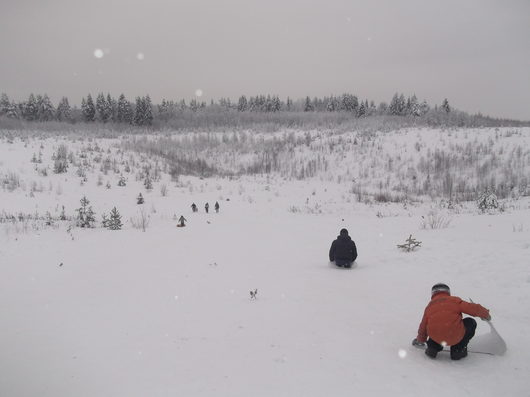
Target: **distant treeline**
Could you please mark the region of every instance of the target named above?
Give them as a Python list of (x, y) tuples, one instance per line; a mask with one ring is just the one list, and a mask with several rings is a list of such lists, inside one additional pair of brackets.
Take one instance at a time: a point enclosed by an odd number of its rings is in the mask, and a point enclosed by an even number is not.
[(158, 129), (211, 129), (234, 128), (264, 128), (268, 129), (289, 128), (307, 128), (353, 126), (363, 124), (361, 119), (372, 118), (379, 120), (376, 125), (390, 122), (396, 127), (407, 125), (478, 127), (479, 126), (519, 126), (530, 125), (528, 122), (493, 118), (479, 114), (471, 115), (451, 108), (447, 99), (433, 108), (425, 101), (419, 101), (415, 95), (407, 96), (397, 93), (393, 96), (389, 104), (382, 102), (377, 105), (373, 101), (363, 100), (352, 94), (319, 98), (315, 97), (295, 100), (288, 97), (285, 101), (274, 95), (241, 96), (236, 103), (227, 98), (207, 103), (196, 99), (175, 101), (165, 99), (159, 104), (153, 105), (149, 96), (137, 97), (134, 102), (129, 101), (122, 93), (117, 99), (108, 94), (99, 93), (95, 99), (89, 94), (81, 99), (81, 107), (71, 106), (67, 97), (63, 97), (55, 107), (48, 95), (38, 95), (30, 94), (26, 101), (18, 102), (9, 99), (6, 93), (0, 95), (0, 128), (28, 128), (35, 122), (42, 123), (55, 122), (54, 127), (61, 129), (60, 124), (96, 123), (100, 126), (108, 124), (110, 129), (121, 129), (125, 126), (134, 126)]

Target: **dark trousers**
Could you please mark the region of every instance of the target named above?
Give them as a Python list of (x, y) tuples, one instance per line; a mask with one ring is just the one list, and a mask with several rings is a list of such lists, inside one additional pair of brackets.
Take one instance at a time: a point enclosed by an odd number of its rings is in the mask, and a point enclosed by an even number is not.
[[(459, 352), (467, 349), (467, 346), (469, 342), (473, 337), (475, 335), (475, 331), (477, 326), (477, 322), (471, 317), (463, 318), (463, 323), (465, 328), (465, 332), (464, 336), (460, 342), (450, 347), (451, 352)], [(443, 346), (433, 340), (429, 338), (427, 341), (427, 347), (432, 350), (439, 351), (443, 350)]]
[(338, 259), (338, 257), (335, 261), (335, 264), (339, 267), (350, 268), (352, 265), (352, 261), (350, 261), (346, 259)]

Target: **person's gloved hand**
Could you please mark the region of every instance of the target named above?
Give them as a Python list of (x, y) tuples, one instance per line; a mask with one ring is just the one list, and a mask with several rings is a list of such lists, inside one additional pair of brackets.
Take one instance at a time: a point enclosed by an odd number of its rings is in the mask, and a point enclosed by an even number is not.
[(488, 317), (480, 318), (484, 321), (491, 321), (491, 315), (488, 315)]
[(417, 338), (414, 338), (412, 342), (413, 347), (414, 346), (418, 346), (421, 347), (425, 346), (425, 343), (423, 342), (418, 342)]

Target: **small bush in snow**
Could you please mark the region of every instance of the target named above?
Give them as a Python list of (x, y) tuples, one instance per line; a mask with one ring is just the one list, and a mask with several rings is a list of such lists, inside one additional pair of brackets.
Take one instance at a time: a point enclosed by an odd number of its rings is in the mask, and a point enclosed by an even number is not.
[(20, 178), (18, 174), (14, 172), (9, 172), (7, 175), (3, 176), (2, 181), (2, 185), (4, 189), (6, 189), (11, 192), (20, 187), (21, 185)]
[(443, 214), (435, 210), (431, 210), (426, 216), (422, 216), (420, 227), (423, 229), (442, 229), (447, 228), (450, 224), (452, 220), (451, 218), (447, 217)]
[(492, 211), (499, 209), (499, 203), (495, 194), (490, 190), (486, 189), (482, 194), (477, 201), (477, 207), (482, 213)]
[(95, 214), (90, 205), (89, 207), (89, 200), (84, 195), (83, 198), (80, 200), (81, 206), (80, 208), (76, 209), (77, 214), (76, 221), (76, 226), (84, 228), (93, 228), (95, 221)]
[(419, 241), (412, 237), (412, 235), (409, 235), (409, 238), (404, 241), (406, 242), (402, 244), (398, 244), (397, 247), (407, 252), (410, 252), (415, 250), (416, 248), (421, 246), (421, 241)]
[(149, 225), (150, 220), (150, 216), (146, 214), (143, 208), (141, 208), (137, 216), (131, 218), (130, 221), (132, 226), (136, 229), (141, 229), (144, 233)]
[(137, 204), (139, 205), (144, 203), (144, 199), (141, 193), (140, 193), (137, 198)]

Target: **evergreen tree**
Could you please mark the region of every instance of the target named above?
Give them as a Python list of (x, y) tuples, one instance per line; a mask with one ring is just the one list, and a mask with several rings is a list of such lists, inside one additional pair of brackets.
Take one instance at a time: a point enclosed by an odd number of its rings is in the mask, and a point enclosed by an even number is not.
[(274, 96), (272, 99), (272, 111), (277, 112), (281, 110), (282, 106), (281, 100), (280, 100), (279, 96)]
[(359, 106), (358, 99), (356, 96), (349, 94), (343, 94), (341, 100), (341, 110), (344, 110), (350, 112), (356, 112)]
[(143, 115), (143, 102), (142, 98), (138, 96), (136, 99), (134, 113), (134, 124), (137, 125), (142, 125)]
[(151, 179), (149, 175), (148, 173), (144, 181), (144, 187), (148, 190), (152, 190), (153, 188), (152, 180)]
[(417, 98), (415, 94), (413, 94), (413, 95), (409, 100), (410, 103), (409, 108), (409, 114), (415, 117), (417, 117), (421, 115), (420, 106), (418, 102)]
[(443, 110), (447, 113), (449, 113), (451, 110), (449, 103), (446, 97), (443, 101), (441, 106)]
[(36, 99), (33, 93), (31, 93), (28, 98), (28, 100), (24, 105), (24, 110), (23, 115), (24, 119), (28, 120), (29, 121), (33, 121), (37, 120), (37, 111), (38, 113), (37, 103)]
[(3, 93), (2, 93), (0, 97), (0, 115), (4, 115), (8, 113), (7, 112), (10, 106), (10, 102), (8, 97), (7, 94)]
[(147, 95), (144, 99), (144, 108), (143, 125), (152, 125), (153, 117), (151, 100), (149, 95)]
[(238, 103), (238, 108), (237, 106), (238, 111), (242, 112), (247, 110), (248, 104), (246, 96), (243, 95), (239, 98)]
[(77, 213), (76, 223), (78, 227), (87, 228), (93, 228), (95, 220), (95, 214), (93, 211), (91, 206), (89, 206), (89, 200), (84, 195), (83, 198), (80, 200), (81, 206), (80, 208), (76, 209)]
[(108, 122), (110, 118), (111, 113), (110, 115), (109, 105), (103, 93), (99, 93), (96, 100), (96, 110), (98, 115), (98, 119), (104, 123)]
[(364, 102), (361, 101), (361, 103), (358, 110), (357, 115), (359, 117), (361, 117), (365, 115), (366, 113), (366, 108)]
[(113, 230), (121, 230), (122, 227), (121, 216), (118, 211), (116, 207), (115, 207), (111, 210), (110, 214), (110, 218), (108, 221), (108, 229)]
[(117, 112), (116, 121), (121, 122), (126, 122), (126, 111), (127, 113), (126, 106), (128, 105), (128, 101), (126, 99), (124, 94), (122, 93), (119, 97), (117, 107)]
[(87, 99), (83, 98), (81, 108), (83, 116), (84, 121), (88, 122), (92, 122), (95, 121), (96, 110), (94, 104), (93, 100), (90, 94), (87, 94)]
[(55, 111), (54, 107), (50, 99), (46, 93), (44, 96), (38, 96), (37, 105), (37, 110), (38, 108), (37, 114), (38, 120), (43, 121), (49, 121), (54, 119)]
[(106, 103), (108, 118), (109, 121), (117, 121), (117, 101), (113, 98), (112, 98), (110, 94), (107, 94)]
[(71, 118), (71, 110), (68, 99), (67, 97), (62, 97), (57, 107), (56, 114), (56, 119), (60, 121), (69, 121)]
[(7, 109), (6, 116), (10, 118), (13, 118), (18, 119), (20, 116), (19, 108), (17, 104), (15, 102), (11, 102), (8, 108)]
[(144, 203), (144, 199), (141, 193), (140, 192), (137, 198), (137, 204), (139, 204), (139, 205)]
[(425, 115), (430, 109), (430, 108), (427, 102), (424, 100), (419, 107), (420, 111), (420, 115)]
[(286, 106), (286, 110), (289, 111), (293, 110), (293, 104), (292, 100), (288, 97), (287, 96)]
[(304, 108), (304, 112), (307, 112), (314, 111), (314, 107), (309, 96), (307, 96), (305, 100)]

